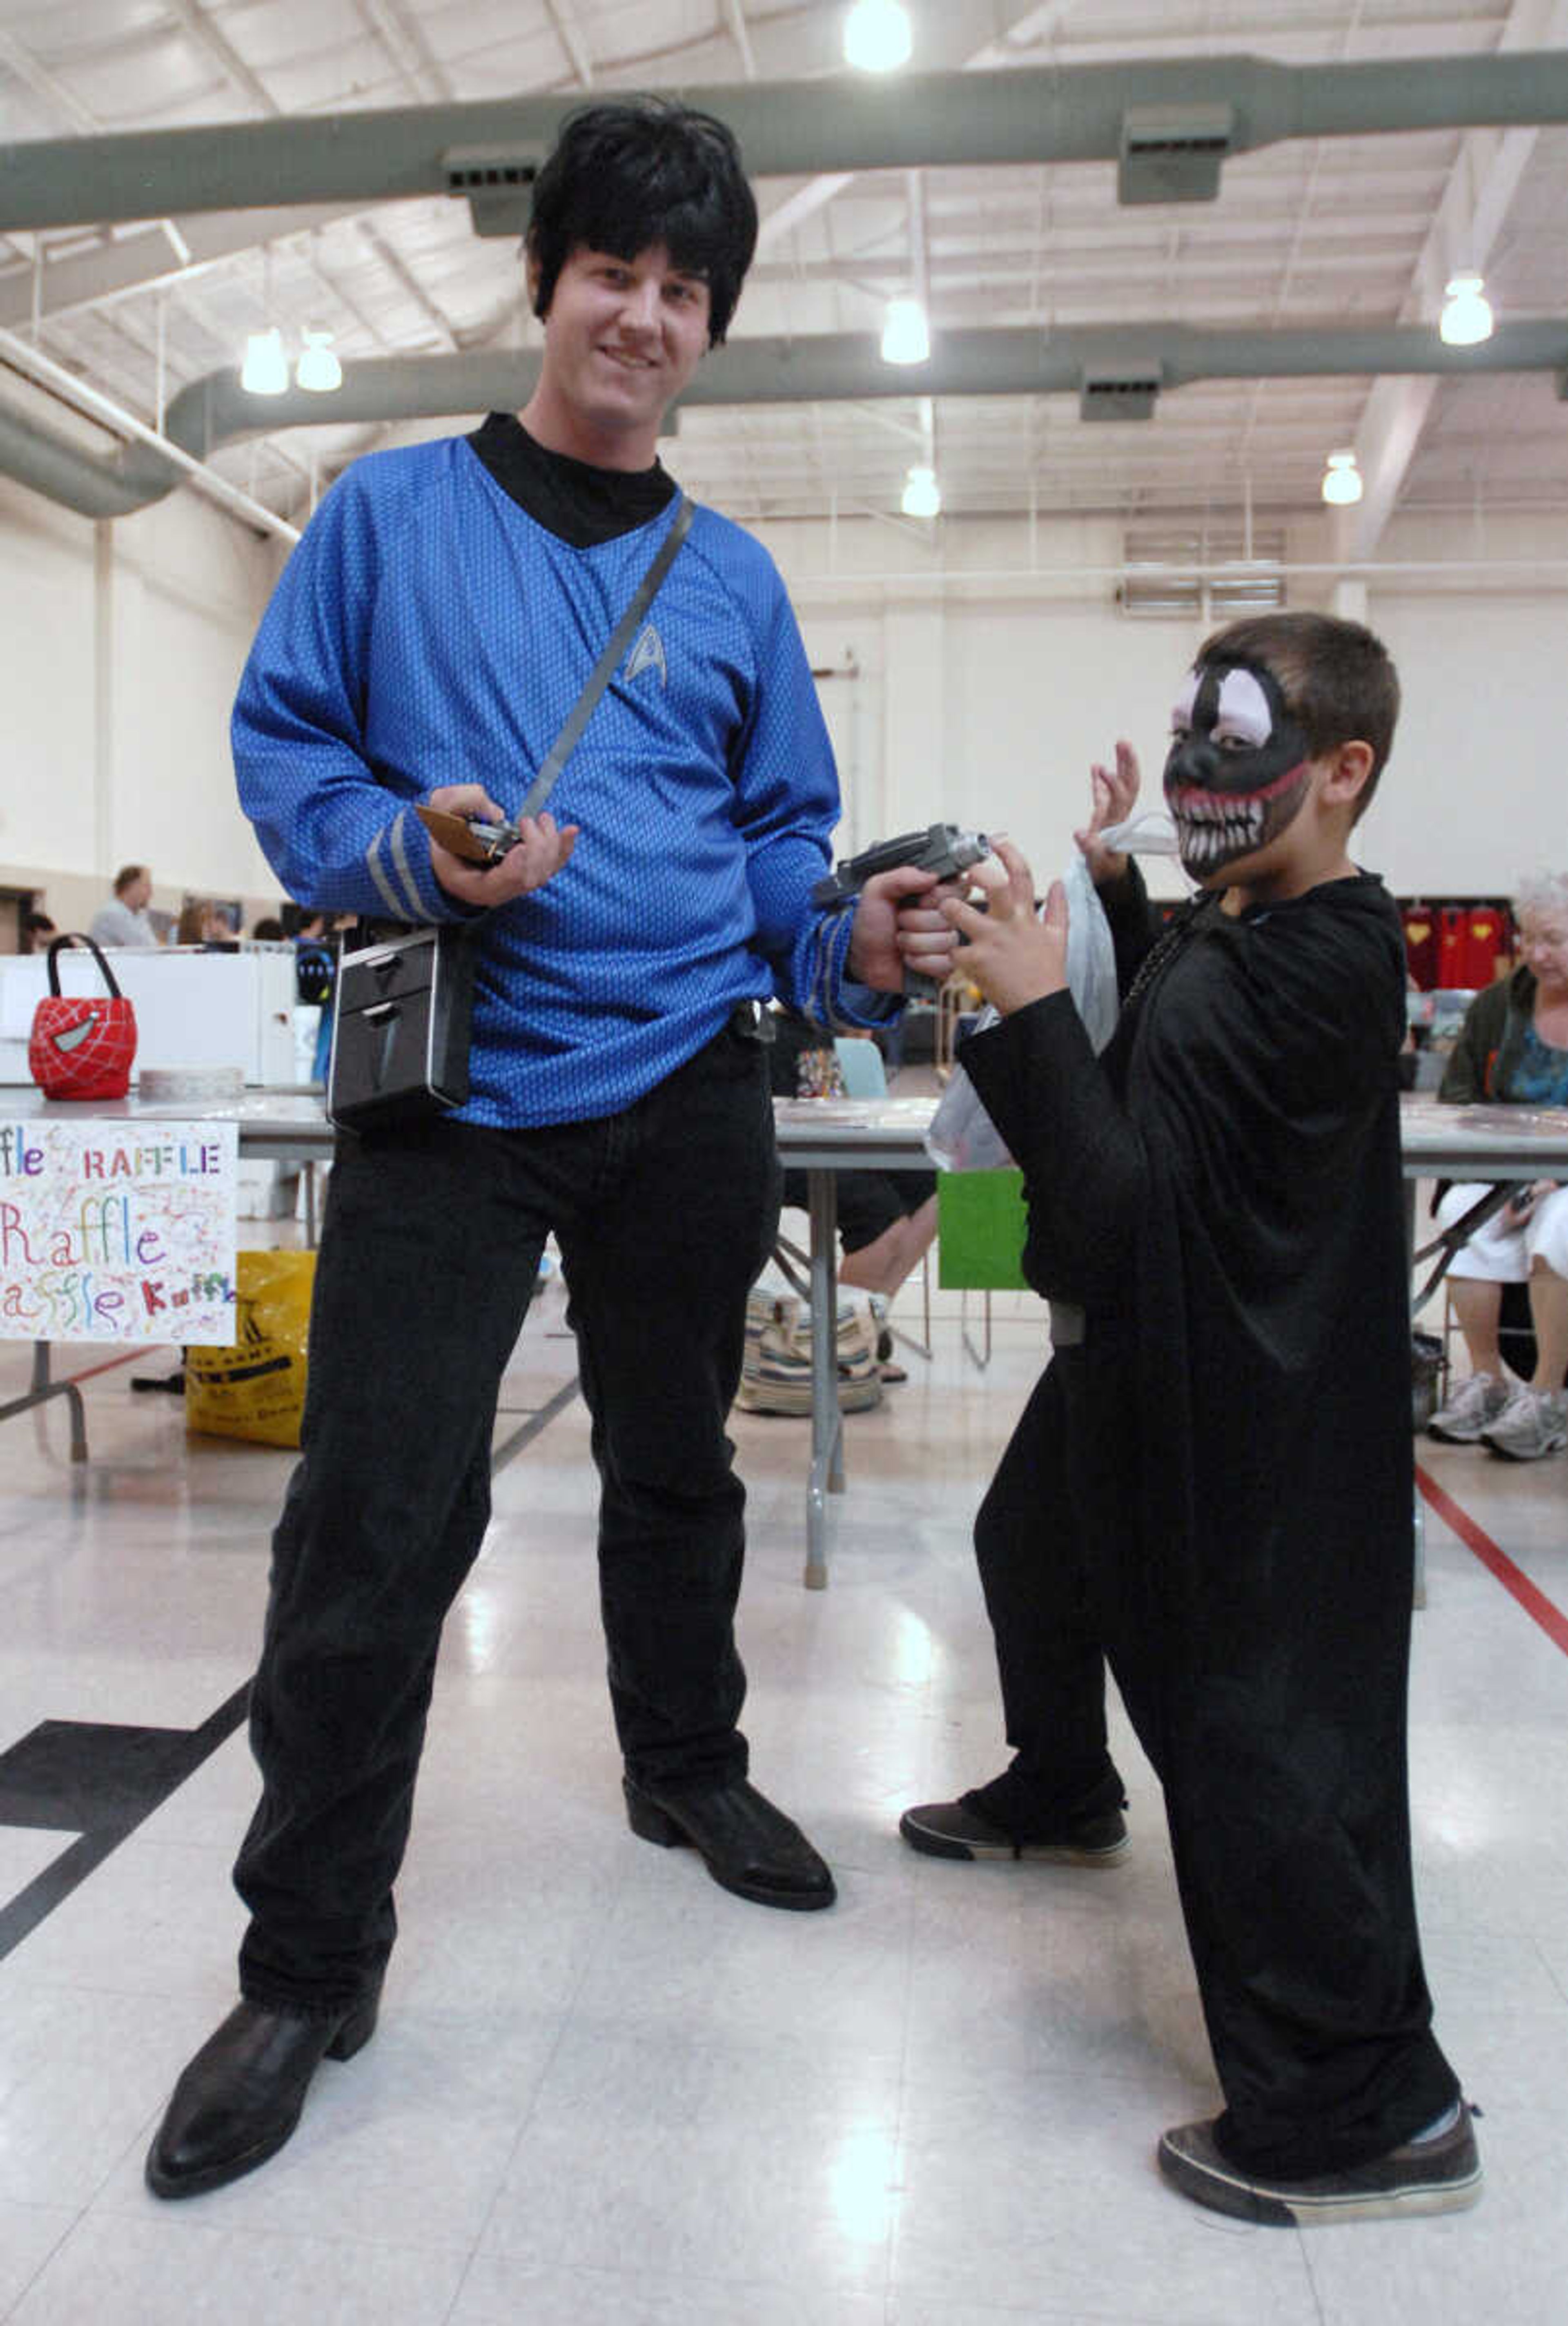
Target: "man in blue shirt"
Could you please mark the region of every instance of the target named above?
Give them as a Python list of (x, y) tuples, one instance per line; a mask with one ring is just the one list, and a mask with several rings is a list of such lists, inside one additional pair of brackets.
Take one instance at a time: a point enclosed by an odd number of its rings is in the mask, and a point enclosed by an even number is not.
[(184, 2072), (147, 2161), (148, 2182), (163, 2198), (213, 2189), (261, 2163), (289, 2138), (321, 2058), (348, 2059), (373, 2033), (441, 1624), (485, 1533), (494, 1403), (549, 1233), (560, 1242), (600, 1482), (599, 1583), (629, 1823), (646, 1840), (694, 1847), (717, 1881), (748, 1900), (794, 1910), (830, 1904), (832, 1875), (797, 1827), (749, 1784), (733, 1621), (743, 1559), (743, 1495), (724, 1426), (740, 1372), (747, 1292), (773, 1243), (779, 1197), (764, 1027), (768, 995), (843, 1025), (880, 1023), (911, 966), (942, 975), (954, 944), (927, 875), (905, 868), (869, 883), (852, 914), (822, 915), (809, 901), (840, 813), (835, 771), (802, 643), (778, 574), (757, 543), (702, 507), (544, 810), (494, 868), (469, 865), (429, 837), (416, 803), (495, 820), (512, 814), (675, 516), (679, 494), (655, 456), (663, 414), (728, 326), (756, 240), (756, 208), (728, 130), (683, 108), (613, 103), (573, 116), (537, 181), (528, 246), (529, 289), (546, 331), (539, 383), (520, 418), (493, 414), (475, 434), (369, 456), (337, 483), (294, 553), (263, 622), (236, 702), (234, 745), (241, 799), (286, 890), (312, 907), (425, 922), (485, 914), (468, 1103), (442, 1118), (339, 1141), (319, 1258), (302, 1449), (278, 1528), (251, 1735), (264, 1787), (235, 1872), (252, 1918), (240, 1953), (241, 2003)]

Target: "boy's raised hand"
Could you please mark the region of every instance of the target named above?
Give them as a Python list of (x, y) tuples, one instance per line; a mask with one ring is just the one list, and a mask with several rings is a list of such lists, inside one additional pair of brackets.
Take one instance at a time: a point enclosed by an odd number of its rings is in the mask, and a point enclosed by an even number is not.
[(1118, 740), (1111, 768), (1097, 763), (1091, 766), (1091, 814), (1089, 823), (1073, 835), (1086, 861), (1094, 884), (1099, 888), (1118, 879), (1127, 870), (1127, 854), (1103, 848), (1099, 838), (1100, 832), (1130, 817), (1137, 801), (1140, 781), (1140, 769), (1136, 753), (1129, 742)]
[(1004, 1017), (1049, 994), (1066, 990), (1067, 899), (1062, 882), (1053, 883), (1043, 918), (1035, 918), (1033, 877), (1027, 861), (1009, 841), (997, 840), (994, 853), (969, 875), (971, 883), (986, 890), (988, 909), (983, 912), (959, 898), (950, 898), (942, 905), (943, 915), (963, 942), (956, 963)]

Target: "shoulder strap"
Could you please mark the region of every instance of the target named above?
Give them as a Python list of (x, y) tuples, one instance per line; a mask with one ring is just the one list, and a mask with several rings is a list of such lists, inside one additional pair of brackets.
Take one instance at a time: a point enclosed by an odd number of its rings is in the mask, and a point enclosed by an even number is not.
[(517, 813), (517, 820), (538, 814), (580, 738), (593, 710), (658, 591), (691, 526), (694, 512), (691, 501), (682, 493), (675, 517), (641, 582), (567, 718)]

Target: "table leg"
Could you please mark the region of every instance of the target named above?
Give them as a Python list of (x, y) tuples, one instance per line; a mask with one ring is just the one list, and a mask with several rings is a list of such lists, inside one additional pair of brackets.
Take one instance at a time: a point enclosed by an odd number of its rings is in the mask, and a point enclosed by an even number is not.
[(838, 1394), (836, 1312), (836, 1182), (832, 1170), (813, 1168), (809, 1176), (811, 1239), (810, 1296), (812, 1320), (812, 1457), (807, 1495), (807, 1558), (803, 1580), (809, 1589), (827, 1586), (827, 1492), (844, 1492), (842, 1415)]
[(85, 1427), (85, 1410), (80, 1391), (72, 1382), (54, 1382), (51, 1376), (51, 1344), (47, 1342), (34, 1343), (32, 1386), (27, 1393), (0, 1407), (0, 1420), (39, 1406), (53, 1397), (63, 1396), (67, 1400), (70, 1416), (70, 1457), (73, 1464), (85, 1464), (88, 1457)]

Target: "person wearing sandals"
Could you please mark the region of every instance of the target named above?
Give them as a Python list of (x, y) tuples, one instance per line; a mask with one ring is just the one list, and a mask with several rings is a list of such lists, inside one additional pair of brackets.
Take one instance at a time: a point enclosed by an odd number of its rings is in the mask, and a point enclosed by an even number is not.
[[(1470, 1369), (1427, 1425), (1429, 1436), (1451, 1444), (1483, 1443), (1497, 1456), (1520, 1462), (1563, 1451), (1568, 1438), (1568, 1186), (1545, 1180), (1523, 1186), (1506, 1206), (1469, 1236), (1447, 1270)], [(1480, 991), (1468, 1009), (1437, 1093), (1446, 1103), (1568, 1107), (1568, 872), (1533, 875), (1520, 883), (1515, 905), (1518, 962), (1510, 977)], [(1500, 1354), (1499, 1330), (1504, 1287), (1526, 1284), (1536, 1355), (1528, 1382), (1512, 1378)], [(1444, 1189), (1434, 1210), (1439, 1227), (1447, 1228), (1488, 1191), (1483, 1184), (1456, 1183)]]

